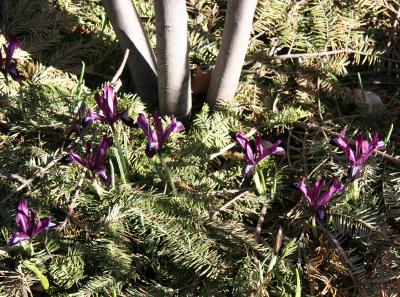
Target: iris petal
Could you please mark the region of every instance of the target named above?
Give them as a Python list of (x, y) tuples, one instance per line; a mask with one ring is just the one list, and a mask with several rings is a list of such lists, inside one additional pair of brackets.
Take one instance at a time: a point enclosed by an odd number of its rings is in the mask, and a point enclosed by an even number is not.
[(153, 113), (153, 117), (155, 130), (156, 135), (159, 142), (159, 147), (161, 147), (163, 143), (163, 141), (166, 141), (162, 138), (164, 138), (164, 134), (165, 134), (162, 127), (162, 123), (161, 118), (158, 112), (157, 111)]
[(104, 102), (103, 107), (107, 104), (109, 115), (107, 115), (111, 118), (114, 118), (116, 115), (116, 107), (117, 107), (116, 97), (113, 90), (112, 86), (107, 86), (109, 85), (104, 84), (103, 91)]
[(305, 181), (305, 178), (303, 178), (297, 186), (298, 186), (300, 190), (303, 194), (305, 198), (306, 198), (310, 205), (313, 205), (313, 198), (311, 196), (312, 192), (310, 188), (308, 186)]
[(14, 232), (12, 236), (10, 242), (11, 245), (14, 245), (22, 241), (26, 240), (30, 238), (26, 233), (22, 232)]
[(147, 144), (145, 152), (147, 157), (150, 158), (151, 158), (157, 153), (158, 147), (158, 143), (152, 142)]
[(31, 237), (32, 238), (39, 234), (40, 233), (44, 230), (44, 227), (42, 221), (38, 220), (39, 221), (36, 221), (34, 225), (32, 230)]
[(349, 145), (348, 141), (345, 137), (345, 130), (342, 130), (337, 140), (336, 141), (337, 145), (342, 149), (349, 160), (350, 162), (355, 163), (356, 161), (354, 154)]
[(150, 126), (149, 120), (147, 119), (146, 118), (144, 114), (140, 113), (138, 117), (137, 122), (138, 126), (142, 129), (149, 142), (151, 142), (153, 138), (153, 132)]
[(27, 201), (25, 199), (21, 199), (19, 202), (17, 209), (19, 213), (20, 212), (27, 217), (28, 217), (29, 213), (29, 211), (27, 205)]
[(111, 183), (111, 177), (107, 169), (104, 166), (95, 171), (95, 175), (106, 185), (109, 186)]
[(254, 171), (255, 169), (255, 165), (251, 164), (246, 164), (244, 168), (243, 175), (247, 177), (251, 175)]
[(112, 139), (113, 138), (103, 137), (97, 149), (94, 161), (93, 168), (98, 168), (102, 167), (107, 154), (107, 152), (112, 145), (113, 142)]
[(29, 228), (29, 224), (28, 217), (21, 213), (18, 213), (15, 219), (16, 223), (23, 232), (28, 232)]
[(17, 208), (16, 223), (19, 228), (22, 232), (15, 232), (12, 236), (10, 242), (11, 245), (14, 245), (24, 240), (29, 239), (34, 237), (44, 230), (46, 230), (54, 226), (56, 224), (52, 224), (50, 217), (39, 221), (34, 210), (28, 210), (27, 203), (25, 199), (21, 199)]
[(331, 185), (328, 191), (329, 192), (324, 193), (318, 200), (317, 205), (316, 205), (318, 210), (319, 209), (327, 206), (335, 194), (338, 194), (344, 192), (344, 187), (340, 181), (340, 180), (335, 177), (334, 177)]
[(261, 136), (260, 135), (256, 135), (255, 138), (256, 152), (257, 156), (261, 157), (261, 159), (263, 155), (264, 157), (265, 151), (264, 153), (264, 148), (262, 144)]
[(12, 35), (9, 35), (8, 38), (8, 46), (6, 50), (6, 67), (8, 67), (12, 60), (12, 56), (13, 56), (15, 50), (21, 46), (20, 42)]
[(246, 155), (246, 163), (255, 165), (256, 163), (254, 159), (254, 154), (252, 149), (246, 136), (243, 132), (239, 132), (236, 134), (236, 138), (239, 143), (242, 147)]
[(278, 140), (270, 146), (267, 150), (264, 150), (263, 154), (258, 155), (261, 156), (255, 161), (260, 161), (269, 155), (273, 154), (276, 155), (285, 155), (285, 150), (281, 147), (278, 146), (283, 142), (280, 140)]
[(311, 192), (310, 197), (313, 203), (312, 204), (312, 205), (317, 206), (318, 201), (323, 187), (324, 187), (325, 183), (325, 181), (321, 179), (318, 179), (315, 183), (313, 187), (312, 188)]
[(72, 151), (69, 152), (69, 157), (74, 161), (80, 164), (86, 168), (90, 170), (91, 168), (91, 166), (87, 160), (77, 154)]
[(175, 132), (180, 132), (184, 130), (185, 129), (182, 123), (176, 120), (177, 119), (173, 116), (171, 116), (171, 122), (167, 127), (164, 132), (160, 141), (159, 146), (160, 148), (164, 144), (172, 132), (177, 131)]
[(134, 127), (134, 120), (125, 113), (119, 113), (118, 116), (119, 119), (121, 119), (121, 121), (125, 124), (130, 127)]
[(317, 213), (317, 219), (321, 222), (326, 222), (328, 215), (328, 214), (327, 210), (323, 209), (322, 210), (318, 210)]

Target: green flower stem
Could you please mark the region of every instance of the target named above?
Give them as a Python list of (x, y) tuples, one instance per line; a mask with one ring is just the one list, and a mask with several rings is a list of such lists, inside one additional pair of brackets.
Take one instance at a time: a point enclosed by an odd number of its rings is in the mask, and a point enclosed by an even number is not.
[(299, 271), (296, 267), (296, 288), (295, 297), (301, 297), (301, 293), (302, 291), (301, 287), (301, 283)]
[(172, 192), (176, 193), (176, 188), (170, 171), (167, 165), (166, 164), (161, 152), (159, 150), (158, 154), (162, 168), (163, 168), (163, 170), (168, 182), (170, 185)]
[(357, 201), (360, 194), (359, 183), (359, 182), (357, 179), (353, 181), (351, 185), (350, 190), (351, 199), (354, 205), (356, 205), (356, 201)]
[(264, 195), (266, 194), (266, 190), (265, 179), (262, 170), (257, 170), (254, 172), (253, 179), (256, 189), (258, 195)]
[(122, 151), (120, 142), (119, 141), (119, 135), (117, 131), (112, 126), (113, 137), (113, 141), (115, 145), (116, 148), (115, 153), (118, 165), (121, 173), (121, 177), (124, 183), (126, 183), (128, 174), (127, 166), (125, 157)]
[(312, 219), (312, 226), (311, 224), (312, 233), (315, 239), (317, 239), (318, 236), (317, 235), (316, 217), (317, 216), (313, 216)]
[(49, 287), (49, 282), (46, 276), (42, 274), (42, 272), (32, 263), (28, 261), (25, 261), (24, 263), (25, 267), (26, 267), (34, 273), (38, 278), (44, 290), (48, 290), (50, 286)]

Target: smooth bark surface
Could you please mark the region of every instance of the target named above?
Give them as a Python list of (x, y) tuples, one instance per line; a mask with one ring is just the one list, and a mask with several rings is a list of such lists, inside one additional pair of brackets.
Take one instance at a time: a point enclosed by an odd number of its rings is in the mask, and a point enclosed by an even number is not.
[(156, 30), (157, 44), (156, 51), (157, 55), (159, 99), (160, 113), (169, 115), (173, 114), (182, 119), (186, 118), (190, 115), (191, 105), (190, 76), (188, 52), (188, 44), (187, 17), (186, 4), (185, 0), (154, 0), (156, 23)]
[(156, 61), (155, 56), (136, 9), (131, 0), (103, 0), (103, 5), (115, 31), (124, 52), (127, 47), (130, 51), (128, 62), (129, 69), (138, 95), (145, 100), (151, 102), (157, 100), (158, 96)]
[(247, 49), (251, 32), (253, 19), (257, 3), (257, 0), (229, 0), (228, 5), (222, 40), (219, 52), (214, 69), (212, 73), (211, 80), (207, 94), (207, 101), (211, 106), (232, 100), (235, 95), (239, 81), (241, 72)]

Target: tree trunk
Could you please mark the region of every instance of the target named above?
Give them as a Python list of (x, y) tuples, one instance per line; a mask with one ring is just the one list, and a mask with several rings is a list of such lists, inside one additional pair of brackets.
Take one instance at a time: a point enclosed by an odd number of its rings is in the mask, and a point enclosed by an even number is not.
[(158, 72), (159, 78), (158, 82), (159, 94), (159, 106), (161, 114), (175, 115), (179, 118), (184, 119), (188, 117), (190, 113), (192, 103), (190, 87), (190, 75), (188, 49), (187, 13), (185, 0), (155, 0), (154, 3), (156, 23), (156, 27), (157, 47), (156, 46)]
[(221, 45), (214, 69), (212, 73), (211, 79), (207, 95), (207, 100), (211, 107), (231, 100), (234, 98), (239, 81), (241, 72), (247, 49), (251, 32), (253, 19), (257, 3), (257, 0), (229, 0)]
[(110, 20), (123, 50), (128, 48), (130, 51), (128, 62), (129, 69), (138, 95), (143, 99), (150, 102), (156, 101), (158, 97), (157, 88), (157, 80), (156, 59), (139, 16), (132, 0), (103, 0), (103, 5)]

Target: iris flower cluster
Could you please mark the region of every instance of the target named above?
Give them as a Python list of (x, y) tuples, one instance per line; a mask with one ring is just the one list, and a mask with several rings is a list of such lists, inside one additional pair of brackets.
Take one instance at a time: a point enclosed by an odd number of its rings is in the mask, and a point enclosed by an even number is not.
[(104, 163), (105, 157), (106, 159), (107, 152), (112, 145), (113, 139), (107, 137), (103, 137), (95, 153), (94, 152), (93, 147), (91, 143), (86, 143), (86, 151), (87, 155), (86, 158), (82, 157), (71, 150), (67, 156), (69, 160), (67, 161), (73, 161), (81, 165), (85, 168), (89, 170), (95, 177), (99, 178), (102, 182), (108, 186), (111, 184), (111, 178), (109, 173)]
[(345, 136), (345, 130), (342, 130), (336, 142), (338, 146), (342, 149), (346, 156), (350, 164), (348, 172), (348, 176), (349, 180), (354, 180), (360, 178), (362, 168), (365, 164), (370, 155), (376, 150), (382, 151), (385, 150), (385, 143), (379, 140), (379, 136), (377, 132), (374, 133), (371, 143), (363, 137), (362, 134), (357, 134), (355, 142), (355, 152), (350, 148), (349, 140)]
[[(160, 151), (170, 135), (173, 131), (181, 132), (185, 129), (181, 122), (177, 121), (175, 117), (171, 116), (171, 122), (163, 130), (161, 118), (157, 112), (153, 113), (154, 132), (149, 121), (151, 121), (150, 116), (146, 118), (144, 114), (139, 114), (137, 124), (125, 113), (117, 112), (117, 98), (112, 87), (104, 84), (102, 94), (96, 94), (95, 99), (98, 107), (103, 114), (94, 113), (88, 108), (88, 114), (83, 121), (83, 124), (87, 126), (95, 120), (107, 123), (113, 128), (114, 123), (119, 119), (129, 126), (142, 129), (148, 141), (146, 149), (146, 155), (150, 158)], [(91, 172), (93, 176), (99, 179), (108, 187), (111, 183), (111, 177), (104, 163), (108, 151), (111, 147), (114, 140), (110, 137), (103, 137), (100, 142), (96, 150), (94, 150), (92, 143), (85, 143), (86, 152), (86, 156), (83, 157), (71, 150), (59, 162), (66, 164), (73, 162), (77, 163)], [(40, 233), (54, 226), (50, 218), (39, 220), (34, 210), (29, 210), (27, 206), (27, 201), (23, 199), (19, 202), (17, 210), (16, 223), (20, 231), (13, 234), (10, 241), (11, 246), (27, 239), (32, 239)]]
[(326, 182), (322, 179), (318, 179), (312, 187), (309, 187), (303, 178), (298, 185), (299, 188), (310, 205), (316, 213), (317, 217), (320, 222), (324, 222), (327, 218), (327, 209), (330, 202), (335, 195), (343, 193), (345, 190), (344, 186), (338, 178), (334, 177), (330, 185), (328, 190), (322, 194), (321, 192), (324, 187)]
[[(95, 120), (109, 124), (114, 129), (113, 125), (116, 121), (120, 120), (127, 125), (131, 127), (136, 127), (142, 129), (148, 141), (145, 152), (150, 159), (160, 150), (172, 132), (180, 132), (184, 131), (184, 127), (181, 122), (177, 121), (175, 117), (171, 116), (171, 121), (165, 129), (163, 129), (161, 118), (157, 111), (152, 114), (154, 127), (154, 131), (151, 127), (151, 119), (150, 115), (146, 117), (144, 114), (139, 114), (136, 124), (125, 112), (118, 112), (118, 106), (117, 97), (112, 86), (104, 84), (102, 93), (96, 93), (95, 98), (96, 104), (101, 113), (92, 112), (90, 108), (87, 111), (87, 115), (83, 120), (83, 126), (88, 126)], [(71, 150), (62, 160), (64, 163), (75, 162), (89, 170), (93, 175), (101, 180), (108, 187), (111, 183), (111, 178), (105, 165), (103, 164), (109, 149), (112, 145), (113, 141), (111, 137), (103, 137), (97, 149), (96, 153), (94, 153), (91, 142), (86, 144), (87, 157), (85, 159)]]
[(285, 153), (284, 148), (280, 147), (281, 141), (282, 140), (278, 140), (269, 147), (265, 148), (262, 143), (261, 135), (255, 135), (255, 151), (251, 146), (249, 141), (246, 136), (243, 132), (239, 132), (235, 135), (237, 140), (242, 147), (245, 153), (245, 162), (246, 164), (243, 170), (243, 175), (247, 177), (251, 175), (254, 171), (257, 164), (270, 155), (284, 155)]
[[(87, 155), (85, 159), (71, 150), (69, 151), (68, 155), (63, 158), (64, 163), (75, 162), (87, 169), (96, 177), (100, 179), (105, 185), (109, 186), (111, 183), (111, 177), (104, 163), (108, 151), (112, 145), (113, 141), (112, 137), (103, 137), (95, 153), (94, 152), (92, 143), (85, 143)], [(96, 120), (109, 124), (114, 129), (113, 125), (116, 121), (120, 120), (128, 126), (133, 127), (134, 123), (133, 119), (128, 116), (125, 112), (118, 112), (118, 106), (117, 97), (112, 86), (104, 84), (102, 93), (96, 93), (95, 100), (98, 107), (102, 114), (92, 112), (91, 109), (87, 109), (88, 114), (82, 121), (83, 126), (87, 126)]]
[[(174, 117), (170, 115), (170, 121), (164, 129), (160, 114), (156, 112), (150, 115), (139, 114), (136, 123), (124, 112), (118, 112), (116, 94), (111, 86), (104, 84), (102, 93), (95, 94), (95, 101), (101, 113), (96, 113), (88, 109), (88, 114), (82, 122), (86, 126), (96, 120), (109, 124), (114, 131), (114, 123), (119, 120), (123, 121), (128, 126), (142, 129), (147, 140), (145, 153), (148, 158), (152, 158), (158, 153), (163, 167), (167, 167), (160, 153), (169, 136), (174, 132), (181, 132), (185, 130), (183, 124)], [(335, 195), (343, 193), (346, 189), (339, 179), (334, 177), (327, 190), (323, 191), (326, 183), (325, 179), (318, 179), (312, 187), (308, 185), (306, 179), (302, 179), (297, 185), (315, 214), (319, 222), (325, 222), (328, 216), (329, 204)], [(376, 150), (382, 150), (386, 147), (383, 142), (379, 140), (379, 135), (375, 133), (371, 142), (365, 140), (361, 134), (356, 137), (355, 152), (351, 149), (349, 141), (345, 136), (345, 130), (343, 130), (336, 141), (337, 145), (343, 150), (349, 161), (349, 180), (353, 181), (360, 177), (362, 168), (371, 154)], [(79, 164), (91, 172), (93, 176), (99, 179), (108, 187), (111, 183), (111, 177), (104, 163), (108, 151), (113, 143), (113, 138), (104, 136), (95, 151), (91, 143), (86, 143), (86, 157), (81, 156), (71, 150), (62, 160), (67, 163), (74, 162)], [(264, 145), (260, 135), (255, 135), (254, 146), (242, 131), (236, 134), (236, 139), (243, 149), (245, 154), (245, 165), (243, 171), (243, 177), (249, 177), (254, 173), (258, 164), (269, 155), (284, 155), (285, 151), (279, 140), (268, 146)], [(33, 238), (40, 233), (54, 226), (50, 218), (41, 220), (37, 218), (36, 211), (28, 209), (26, 200), (22, 199), (19, 203), (16, 218), (16, 223), (20, 231), (13, 234), (10, 243), (13, 245), (25, 240)], [(17, 78), (19, 75), (16, 69), (16, 63), (12, 59), (13, 52), (18, 46), (18, 41), (12, 40), (6, 50), (6, 60), (0, 55), (0, 62), (2, 72)], [(172, 188), (174, 191), (174, 183), (168, 169), (164, 168)], [(278, 236), (276, 253), (278, 253), (280, 245), (281, 235)]]
[(161, 118), (158, 112), (154, 112), (152, 116), (154, 126), (154, 130), (152, 129), (150, 124), (151, 120), (150, 115), (146, 116), (142, 113), (138, 115), (137, 123), (138, 127), (142, 129), (147, 139), (148, 143), (145, 152), (148, 158), (152, 158), (162, 147), (172, 132), (181, 132), (185, 130), (184, 126), (181, 122), (176, 120), (175, 116), (170, 116), (170, 122), (164, 130), (163, 128)]
[[(345, 136), (345, 130), (342, 130), (335, 142), (344, 152), (347, 157), (349, 163), (348, 178), (351, 182), (361, 177), (361, 171), (367, 160), (375, 150), (381, 151), (385, 149), (384, 141), (380, 141), (378, 133), (374, 133), (371, 143), (360, 134), (357, 135), (355, 143), (355, 153), (350, 146), (350, 142)], [(334, 177), (327, 191), (322, 193), (326, 183), (325, 179), (318, 179), (312, 187), (309, 186), (304, 178), (299, 182), (296, 185), (303, 194), (319, 222), (325, 222), (328, 216), (328, 212), (329, 204), (334, 197), (339, 194), (345, 192), (345, 187), (338, 178)], [(245, 153), (245, 166), (242, 174), (247, 177), (253, 174), (258, 163), (269, 155), (285, 155), (285, 150), (280, 146), (281, 142), (280, 139), (266, 149), (263, 145), (259, 134), (255, 138), (255, 149), (253, 149), (249, 141), (243, 132), (236, 133), (236, 139), (242, 147)]]
[(116, 121), (120, 120), (128, 126), (133, 127), (134, 123), (132, 119), (124, 112), (118, 112), (117, 107), (117, 97), (112, 86), (104, 84), (102, 94), (96, 92), (95, 99), (97, 106), (102, 113), (102, 114), (95, 113), (88, 109), (88, 114), (83, 120), (83, 126), (86, 126), (90, 124), (95, 120), (107, 123), (112, 127)]
[(17, 68), (17, 61), (13, 57), (15, 50), (21, 47), (21, 45), (19, 41), (12, 35), (10, 35), (8, 39), (8, 46), (3, 45), (4, 51), (4, 57), (0, 48), (0, 70), (7, 79), (7, 75), (10, 75), (11, 78), (16, 81), (20, 81), (24, 79), (23, 75), (21, 75)]
[[(344, 152), (349, 162), (348, 179), (351, 183), (360, 177), (362, 168), (371, 154), (376, 150), (384, 151), (385, 147), (384, 142), (379, 140), (379, 135), (375, 131), (371, 143), (360, 134), (356, 135), (355, 148), (356, 148), (355, 152), (351, 149), (349, 140), (345, 136), (345, 130), (342, 130), (335, 142)], [(327, 209), (330, 202), (334, 195), (345, 192), (345, 188), (339, 180), (335, 177), (332, 182), (329, 190), (322, 195), (320, 195), (321, 191), (325, 184), (325, 180), (317, 180), (315, 184), (312, 188), (308, 187), (304, 179), (297, 185), (307, 200), (310, 206), (315, 210), (317, 219), (321, 222), (325, 221), (328, 215)]]

